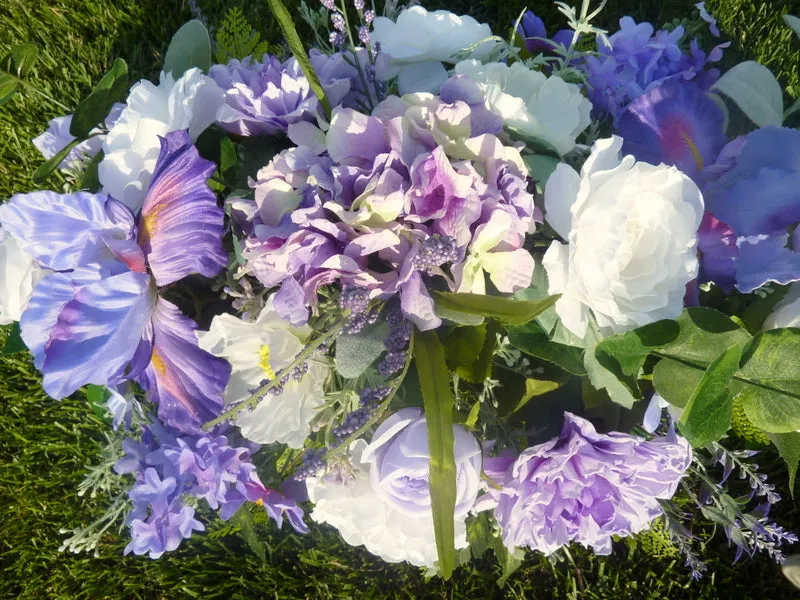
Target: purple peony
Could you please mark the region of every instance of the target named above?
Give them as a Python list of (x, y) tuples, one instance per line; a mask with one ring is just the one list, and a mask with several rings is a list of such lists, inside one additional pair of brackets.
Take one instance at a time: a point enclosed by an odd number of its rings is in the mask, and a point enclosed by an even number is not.
[(671, 498), (692, 459), (691, 449), (687, 441), (671, 431), (667, 436), (648, 440), (622, 433), (599, 434), (589, 421), (566, 412), (562, 434), (552, 441), (524, 450), (516, 459), (510, 452), (484, 461), (484, 470), (500, 487), (489, 486), (487, 495), (478, 500), (478, 509), (494, 507), (494, 514), (502, 529), (503, 541), (508, 548), (527, 547), (549, 554), (572, 542), (578, 542), (600, 554), (610, 554), (612, 536), (630, 536), (646, 529), (663, 512), (658, 500)]

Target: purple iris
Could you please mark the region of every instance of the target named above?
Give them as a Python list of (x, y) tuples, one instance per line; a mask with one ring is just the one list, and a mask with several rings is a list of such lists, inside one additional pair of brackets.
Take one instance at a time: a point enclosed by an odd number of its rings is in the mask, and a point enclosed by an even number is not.
[(638, 160), (657, 165), (663, 163), (676, 166), (690, 177), (695, 178), (704, 167), (714, 162), (727, 141), (724, 132), (725, 115), (719, 105), (694, 83), (675, 80), (670, 80), (646, 92), (631, 104), (618, 121), (617, 133), (624, 139), (623, 153), (634, 155)]
[(552, 40), (548, 39), (545, 24), (541, 18), (536, 15), (533, 11), (527, 10), (524, 14), (520, 22), (517, 27), (518, 34), (524, 38), (525, 49), (531, 54), (548, 53), (553, 52), (558, 45), (569, 47), (572, 41), (574, 35), (574, 31), (569, 29), (560, 30), (553, 36)]
[(800, 235), (796, 226), (800, 219), (800, 166), (796, 158), (800, 153), (800, 131), (781, 127), (764, 127), (732, 142), (723, 150), (717, 164), (710, 167), (704, 175), (708, 180), (703, 190), (707, 210), (730, 227), (735, 235), (738, 254), (736, 265), (736, 287), (745, 294), (769, 282), (784, 284), (800, 280)]
[(222, 407), (222, 394), (231, 370), (227, 363), (199, 349), (195, 336), (196, 324), (182, 314), (175, 305), (159, 296), (159, 289), (194, 273), (213, 278), (225, 268), (228, 258), (221, 246), (224, 215), (206, 181), (216, 166), (200, 157), (186, 131), (175, 131), (161, 139), (161, 151), (141, 212), (137, 217), (124, 205), (105, 194), (36, 192), (15, 196), (0, 208), (0, 223), (42, 267), (54, 271), (39, 282), (20, 321), (22, 337), (34, 356), (36, 367), (42, 372), (45, 391), (54, 398), (64, 398), (86, 384), (115, 385), (127, 380), (137, 381), (159, 405), (159, 418), (182, 431), (197, 431), (201, 424), (218, 415)]

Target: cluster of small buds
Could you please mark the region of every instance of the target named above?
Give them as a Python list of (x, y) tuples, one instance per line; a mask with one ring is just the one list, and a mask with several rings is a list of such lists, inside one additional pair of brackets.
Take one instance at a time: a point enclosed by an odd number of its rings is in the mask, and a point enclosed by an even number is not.
[(366, 10), (364, 14), (364, 20), (367, 25), (371, 24), (374, 20), (375, 16), (375, 12), (372, 10)]
[(362, 390), (359, 395), (359, 403), (361, 408), (373, 409), (375, 408), (388, 397), (392, 390), (392, 388), (388, 386), (382, 386), (378, 387), (367, 387)]
[(307, 451), (303, 457), (303, 464), (295, 471), (294, 480), (302, 481), (310, 477), (315, 477), (328, 465), (325, 459), (326, 449), (312, 449)]
[(342, 423), (332, 431), (334, 437), (338, 443), (342, 443), (346, 439), (367, 424), (375, 409), (371, 409), (362, 407), (355, 410), (347, 415)]
[(354, 0), (353, 4), (354, 4), (355, 9), (360, 12), (364, 10), (365, 5), (365, 1), (363, 0)]
[(420, 245), (418, 252), (412, 260), (414, 267), (418, 270), (430, 275), (435, 274), (437, 269), (443, 264), (450, 263), (457, 261), (459, 257), (455, 239), (449, 236), (441, 236), (437, 234), (425, 238)]
[(321, 4), (328, 10), (331, 11), (336, 10), (336, 8), (334, 0), (321, 0)]
[(365, 76), (368, 82), (373, 83), (377, 82), (377, 75), (375, 66), (371, 64), (367, 64), (365, 68)]
[(346, 28), (345, 20), (343, 16), (340, 12), (336, 11), (331, 14), (331, 22), (335, 30), (339, 32), (344, 32)]
[(356, 286), (346, 285), (343, 289), (340, 298), (339, 305), (341, 309), (350, 311), (350, 317), (344, 329), (344, 333), (354, 334), (358, 333), (366, 326), (376, 323), (379, 315), (378, 310), (369, 310), (369, 298), (368, 293), (365, 289)]
[(389, 333), (387, 337), (384, 341), (384, 345), (387, 350), (387, 354), (377, 367), (378, 372), (384, 377), (388, 377), (397, 373), (403, 369), (407, 360), (407, 347), (413, 331), (411, 324), (403, 318), (402, 314), (397, 310), (393, 310), (388, 313), (387, 318), (387, 323), (389, 327)]
[(273, 380), (265, 378), (260, 381), (258, 387), (248, 390), (251, 396), (258, 395), (262, 397), (266, 396), (266, 394), (277, 396), (283, 393), (285, 384), (288, 383), (289, 377), (288, 374), (271, 387), (267, 393), (261, 392), (264, 387), (270, 384)]
[(359, 29), (358, 37), (362, 44), (366, 45), (365, 46), (370, 44), (371, 39), (368, 27), (366, 25), (362, 25)]
[(344, 47), (345, 43), (345, 37), (343, 33), (336, 31), (330, 33), (329, 38), (329, 43), (335, 48), (340, 49)]
[(304, 362), (293, 369), (291, 373), (291, 378), (295, 381), (301, 381), (308, 372), (309, 368), (308, 362)]

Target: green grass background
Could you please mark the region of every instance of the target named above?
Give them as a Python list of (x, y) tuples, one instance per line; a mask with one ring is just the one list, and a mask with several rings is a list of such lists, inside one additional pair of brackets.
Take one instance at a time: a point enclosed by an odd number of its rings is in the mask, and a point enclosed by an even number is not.
[[(108, 533), (99, 549), (99, 557), (57, 552), (63, 536), (58, 530), (90, 522), (102, 512), (103, 500), (77, 496), (75, 491), (85, 472), (85, 466), (98, 461), (104, 426), (81, 395), (59, 402), (46, 398), (26, 354), (0, 358), (0, 598), (148, 598), (235, 598), (482, 598), (681, 598), (772, 599), (800, 597), (768, 559), (760, 558), (734, 565), (721, 531), (705, 547), (712, 566), (705, 580), (693, 584), (681, 561), (659, 535), (644, 536), (639, 543), (619, 544), (614, 555), (603, 560), (580, 550), (573, 552), (574, 561), (553, 566), (533, 553), (502, 590), (494, 584), (500, 573), (491, 556), (459, 569), (451, 582), (425, 580), (418, 569), (405, 565), (387, 565), (360, 549), (349, 548), (328, 527), (314, 527), (308, 536), (284, 535), (260, 519), (256, 529), (264, 548), (263, 560), (247, 548), (233, 525), (212, 521), (207, 534), (197, 534), (177, 551), (154, 562), (145, 557), (122, 557), (126, 534)], [(155, 77), (171, 34), (189, 17), (188, 6), (180, 0), (0, 0), (0, 55), (17, 43), (34, 42), (43, 50), (31, 82), (57, 102), (72, 108), (117, 56), (126, 59), (135, 77)], [(791, 97), (800, 94), (800, 44), (781, 22), (782, 13), (800, 14), (800, 1), (710, 0), (706, 3), (733, 44), (728, 60), (750, 58), (767, 65), (778, 75)], [(35, 189), (29, 177), (41, 159), (29, 140), (46, 128), (47, 120), (65, 112), (58, 104), (27, 91), (0, 109), (0, 199)], [(693, 1), (610, 0), (599, 22), (611, 25), (624, 13), (659, 24), (689, 14)], [(440, 0), (426, 3), (429, 8), (447, 8), (488, 22), (502, 34), (527, 3), (516, 0)], [(238, 4), (267, 39), (278, 40), (277, 28), (263, 0), (199, 0), (200, 7), (211, 23), (218, 22), (227, 9)], [(782, 488), (784, 500), (775, 516), (783, 524), (800, 532), (800, 516), (785, 487), (786, 476), (775, 454), (767, 451), (758, 462)], [(535, 0), (528, 4), (556, 29), (563, 24), (551, 3)]]

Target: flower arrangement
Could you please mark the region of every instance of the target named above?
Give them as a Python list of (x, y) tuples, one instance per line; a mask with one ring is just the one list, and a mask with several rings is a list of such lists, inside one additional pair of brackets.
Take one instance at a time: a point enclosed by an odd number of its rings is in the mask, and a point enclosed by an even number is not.
[[(16, 194), (0, 207), (0, 324), (14, 324), (5, 352), (29, 349), (47, 394), (58, 400), (85, 388), (90, 403), (108, 407), (109, 462), (88, 478), (84, 492), (110, 476), (127, 484), (100, 522), (72, 531), (63, 548), (89, 551), (114, 523), (128, 529), (127, 553), (158, 558), (204, 528), (204, 519), (249, 514), (247, 504), (260, 505), (279, 528), (285, 520), (300, 535), (314, 522), (333, 525), (345, 540), (391, 562), (407, 561), (448, 578), (458, 564), (491, 547), (508, 574), (528, 550), (556, 558), (574, 542), (608, 555), (616, 540), (644, 532), (660, 519), (696, 578), (705, 570), (686, 514), (694, 510), (722, 528), (739, 556), (764, 551), (777, 561), (797, 538), (767, 517), (779, 497), (738, 442), (743, 436), (774, 444), (786, 460), (792, 485), (800, 456), (800, 260), (796, 245), (799, 132), (786, 126), (781, 87), (766, 67), (745, 61), (721, 73), (717, 67), (727, 46), (702, 2), (690, 21), (659, 29), (623, 16), (615, 33), (598, 29), (587, 0), (579, 9), (557, 2), (569, 26), (549, 37), (545, 23), (529, 10), (519, 16), (508, 41), (468, 16), (387, 2), (382, 16), (362, 1), (326, 1), (300, 11), (316, 40), (308, 52), (280, 0), (269, 0), (292, 54), (262, 44), (234, 10), (218, 32), (215, 54), (205, 25), (195, 19), (176, 32), (158, 81), (129, 84), (126, 64), (119, 59), (72, 115), (56, 119), (34, 143), (46, 160), (33, 177), (39, 183), (58, 171), (64, 190)], [(35, 47), (23, 44), (5, 59), (1, 103), (9, 98), (36, 58)], [(735, 471), (750, 485), (742, 496), (730, 476)]]

